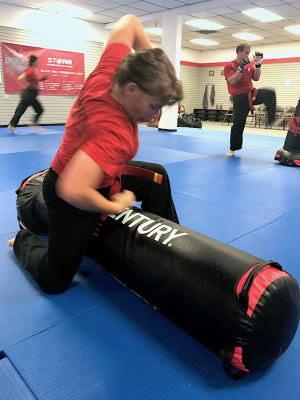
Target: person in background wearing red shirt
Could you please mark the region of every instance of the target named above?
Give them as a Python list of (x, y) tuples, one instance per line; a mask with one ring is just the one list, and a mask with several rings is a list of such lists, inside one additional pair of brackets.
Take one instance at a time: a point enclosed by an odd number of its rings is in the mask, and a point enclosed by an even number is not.
[(34, 116), (33, 123), (31, 126), (35, 131), (39, 131), (37, 124), (40, 117), (43, 112), (43, 108), (40, 103), (37, 99), (38, 91), (38, 82), (42, 81), (48, 78), (45, 76), (41, 78), (37, 76), (36, 70), (38, 63), (38, 58), (34, 55), (30, 55), (29, 60), (29, 65), (25, 72), (17, 78), (27, 87), (21, 92), (21, 99), (9, 124), (8, 127), (11, 133), (16, 133), (15, 127), (18, 125), (20, 119), (30, 105), (34, 108), (36, 115)]
[(261, 66), (263, 55), (262, 53), (256, 52), (252, 62), (248, 59), (250, 52), (250, 45), (247, 43), (243, 43), (237, 46), (236, 51), (237, 55), (236, 59), (226, 64), (224, 70), (224, 76), (227, 82), (228, 92), (232, 96), (233, 106), (233, 124), (231, 129), (230, 146), (230, 150), (225, 154), (228, 156), (234, 156), (234, 151), (242, 148), (243, 137), (243, 133), (247, 117), (250, 110), (255, 105), (265, 103), (268, 114), (268, 124), (271, 125), (275, 122), (276, 96), (275, 91), (268, 89), (259, 89), (257, 90), (253, 88), (252, 80), (259, 81), (261, 74)]
[[(47, 208), (49, 224), (48, 233), (48, 245), (27, 229), (21, 229), (15, 239), (9, 240), (8, 245), (13, 246), (15, 254), (21, 264), (31, 275), (43, 291), (50, 294), (61, 293), (69, 287), (85, 253), (100, 214), (117, 214), (132, 206), (135, 200), (135, 187), (120, 192), (122, 169), (136, 154), (139, 146), (137, 122), (146, 122), (158, 117), (162, 106), (175, 104), (183, 98), (182, 83), (177, 79), (175, 70), (165, 53), (160, 48), (152, 48), (151, 43), (138, 18), (131, 14), (120, 19), (111, 33), (98, 65), (86, 80), (82, 89), (71, 110), (61, 144), (48, 172), (43, 180), (43, 194)], [(162, 200), (157, 198), (153, 201), (157, 203)]]

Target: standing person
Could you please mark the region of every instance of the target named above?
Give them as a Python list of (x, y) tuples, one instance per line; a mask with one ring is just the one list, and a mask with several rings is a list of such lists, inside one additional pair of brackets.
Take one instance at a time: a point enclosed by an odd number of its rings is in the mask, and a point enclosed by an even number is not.
[(37, 73), (36, 70), (38, 66), (38, 58), (34, 55), (30, 55), (29, 60), (28, 67), (23, 74), (21, 74), (18, 78), (26, 87), (21, 94), (21, 99), (9, 124), (8, 127), (11, 133), (16, 133), (15, 127), (18, 125), (20, 119), (30, 105), (33, 107), (36, 114), (33, 119), (33, 123), (31, 126), (35, 131), (39, 131), (37, 124), (40, 117), (43, 112), (43, 108), (40, 103), (37, 99), (38, 91), (38, 82), (48, 79), (46, 76), (40, 78)]
[(226, 64), (224, 70), (224, 76), (227, 82), (228, 92), (232, 96), (233, 108), (233, 124), (231, 129), (230, 146), (230, 150), (225, 154), (228, 156), (233, 156), (235, 151), (242, 148), (243, 137), (243, 133), (248, 113), (253, 110), (253, 105), (265, 103), (268, 114), (268, 124), (271, 125), (275, 121), (276, 99), (275, 91), (268, 89), (254, 89), (252, 81), (259, 81), (261, 74), (261, 66), (263, 55), (262, 53), (256, 52), (252, 62), (248, 59), (250, 52), (250, 45), (247, 43), (242, 43), (236, 47), (237, 58)]
[(139, 146), (137, 122), (145, 122), (157, 117), (163, 105), (172, 105), (181, 100), (183, 95), (181, 82), (177, 79), (175, 69), (164, 52), (158, 48), (152, 49), (150, 41), (137, 17), (130, 15), (120, 19), (110, 36), (99, 63), (95, 69), (87, 79), (71, 110), (61, 145), (43, 182), (43, 194), (47, 208), (49, 225), (48, 238), (48, 245), (27, 229), (23, 229), (8, 244), (13, 245), (15, 254), (23, 267), (27, 270), (46, 293), (52, 294), (64, 292), (71, 283), (88, 245), (99, 214), (114, 214), (119, 213), (132, 206), (135, 200), (134, 194), (129, 189), (120, 192), (122, 169), (136, 154)]

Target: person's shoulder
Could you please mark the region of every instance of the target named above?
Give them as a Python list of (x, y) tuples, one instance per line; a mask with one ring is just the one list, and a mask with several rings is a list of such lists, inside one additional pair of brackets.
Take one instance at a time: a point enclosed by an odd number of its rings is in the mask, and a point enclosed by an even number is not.
[(122, 43), (114, 42), (116, 43), (112, 43), (106, 46), (104, 50), (101, 58), (110, 57), (116, 57), (121, 59), (122, 58), (127, 54), (131, 52), (131, 51), (129, 48), (129, 47)]
[(235, 58), (234, 60), (228, 61), (225, 65), (225, 67), (234, 67), (236, 63), (236, 62)]

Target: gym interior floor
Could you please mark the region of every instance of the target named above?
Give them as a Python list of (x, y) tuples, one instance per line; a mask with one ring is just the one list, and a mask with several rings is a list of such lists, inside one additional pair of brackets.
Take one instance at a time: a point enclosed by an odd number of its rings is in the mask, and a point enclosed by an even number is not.
[[(102, 269), (86, 259), (69, 290), (64, 294), (52, 296), (43, 294), (18, 265), (11, 249), (5, 244), (18, 230), (14, 191), (26, 176), (48, 167), (61, 141), (64, 126), (48, 126), (43, 134), (34, 134), (26, 127), (18, 129), (18, 135), (13, 135), (5, 128), (0, 128), (0, 300), (0, 400), (96, 400), (142, 400), (195, 399), (300, 400), (300, 338), (299, 331), (285, 354), (269, 369), (258, 372), (239, 381), (233, 381), (224, 374), (218, 357), (117, 282)], [(271, 130), (262, 134), (244, 134), (244, 150), (231, 159), (225, 156), (229, 141), (229, 126), (203, 124), (203, 129), (180, 128), (177, 133), (158, 132), (155, 128), (140, 127), (140, 149), (136, 158), (163, 164), (169, 173), (175, 202), (182, 225), (264, 259), (277, 261), (299, 281), (300, 185), (299, 180), (300, 169), (282, 166), (274, 161), (275, 152), (282, 147), (285, 138), (270, 136)]]

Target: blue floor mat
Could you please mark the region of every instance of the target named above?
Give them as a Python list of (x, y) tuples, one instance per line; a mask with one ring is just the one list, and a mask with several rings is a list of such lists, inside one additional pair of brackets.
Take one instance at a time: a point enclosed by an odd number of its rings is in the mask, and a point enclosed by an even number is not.
[(241, 382), (233, 381), (225, 375), (219, 358), (174, 325), (133, 294), (129, 292), (107, 292), (102, 295), (106, 299), (98, 306), (48, 330), (6, 349), (8, 355), (37, 398), (41, 400), (58, 400), (73, 399), (92, 400), (96, 399), (109, 400), (174, 399), (174, 393), (178, 399), (197, 399), (239, 400), (243, 398), (250, 400), (282, 400), (283, 393), (290, 400), (298, 400), (300, 386), (299, 379), (299, 348), (292, 346), (272, 368), (247, 377)]
[(11, 248), (6, 245), (6, 241), (12, 236), (8, 234), (0, 235), (1, 246), (0, 249), (0, 269), (1, 273), (0, 288), (0, 349), (3, 349), (64, 321), (71, 318), (75, 315), (99, 304), (102, 300), (102, 293), (106, 291), (126, 290), (117, 283), (104, 271), (93, 262), (89, 260), (85, 259), (82, 264), (81, 269), (76, 275), (70, 289), (66, 292), (57, 296), (46, 295), (40, 291), (38, 287), (26, 272), (19, 266)]
[[(45, 295), (18, 264), (6, 241), (18, 231), (16, 216), (14, 190), (27, 175), (48, 167), (61, 141), (64, 126), (47, 127), (44, 135), (31, 134), (26, 127), (18, 128), (20, 135), (13, 135), (5, 128), (0, 128), (0, 311), (0, 349), (8, 356), (0, 361), (0, 400), (26, 400), (31, 392), (34, 399), (43, 400), (156, 400), (167, 399), (248, 400), (299, 400), (300, 386), (300, 335), (298, 331), (290, 347), (271, 368), (258, 372), (239, 381), (232, 381), (224, 374), (219, 357), (211, 352), (113, 279), (108, 273), (85, 258), (69, 290), (61, 295)], [(283, 146), (284, 138), (244, 134), (244, 147), (233, 159), (225, 156), (229, 144), (229, 132), (181, 128), (176, 134), (145, 127), (139, 129), (141, 147), (135, 159), (162, 163), (169, 173), (177, 211), (183, 225), (261, 258), (279, 262), (300, 281), (299, 256), (300, 205), (299, 168), (284, 167), (274, 162), (274, 153)], [(25, 395), (19, 395), (18, 389), (10, 393), (11, 384), (20, 385), (5, 375), (20, 376)], [(1, 390), (7, 382), (6, 392)]]
[(273, 259), (277, 261), (299, 280), (300, 276), (299, 238), (300, 226), (300, 205), (297, 208), (274, 221), (270, 224), (260, 228), (254, 232), (250, 232), (245, 236), (231, 242), (231, 245), (247, 252), (250, 251), (257, 256), (266, 259)]
[[(174, 201), (179, 218), (180, 224), (202, 234), (220, 241), (227, 243), (263, 226), (267, 225), (272, 222), (272, 220), (256, 216), (233, 210), (225, 206), (212, 204), (208, 202), (200, 200), (176, 193), (174, 195)], [(216, 226), (218, 226), (218, 230), (216, 230)]]
[(0, 359), (0, 400), (34, 400), (36, 399), (31, 392), (13, 366), (10, 361), (7, 357)]
[(209, 183), (205, 185), (194, 183), (187, 189), (181, 190), (180, 193), (218, 205), (227, 207), (233, 210), (270, 219), (275, 219), (293, 209), (297, 203), (299, 198), (299, 194), (298, 190), (293, 190), (298, 179), (299, 171), (297, 168), (286, 168), (279, 165), (274, 165), (273, 168), (267, 168), (244, 175), (233, 175), (231, 178), (223, 179), (217, 182)]

